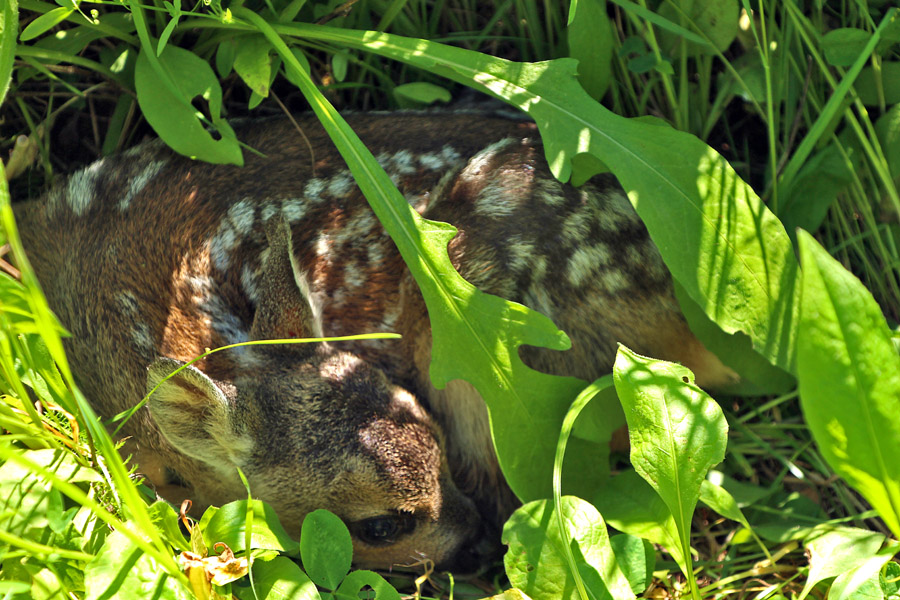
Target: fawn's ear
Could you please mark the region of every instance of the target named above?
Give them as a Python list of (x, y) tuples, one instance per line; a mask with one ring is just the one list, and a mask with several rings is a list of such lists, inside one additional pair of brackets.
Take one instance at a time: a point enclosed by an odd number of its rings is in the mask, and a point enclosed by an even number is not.
[(218, 470), (225, 469), (233, 476), (233, 466), (242, 466), (250, 456), (253, 446), (252, 440), (246, 434), (236, 430), (234, 414), (234, 389), (229, 387), (221, 386), (193, 366), (188, 366), (167, 380), (162, 381), (185, 363), (167, 358), (157, 358), (148, 369), (148, 391), (159, 385), (149, 400), (149, 409), (162, 434), (180, 452), (210, 465)]
[[(299, 271), (292, 249), (291, 232), (285, 220), (279, 215), (269, 219), (265, 226), (269, 247), (263, 263), (260, 296), (250, 334), (251, 340), (300, 338), (307, 337), (322, 337), (321, 321), (311, 302), (309, 286), (305, 275)], [(314, 351), (314, 344), (298, 344), (291, 347), (308, 354)]]

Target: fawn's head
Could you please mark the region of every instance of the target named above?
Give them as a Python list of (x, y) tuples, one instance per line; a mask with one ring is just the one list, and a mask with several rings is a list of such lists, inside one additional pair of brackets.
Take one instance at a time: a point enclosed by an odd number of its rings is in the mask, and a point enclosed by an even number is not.
[[(253, 495), (271, 504), (288, 530), (297, 534), (304, 515), (317, 508), (330, 509), (347, 523), (354, 541), (354, 562), (360, 567), (388, 567), (428, 558), (440, 564), (467, 568), (470, 557), (458, 550), (477, 541), (483, 532), (474, 504), (457, 489), (447, 469), (442, 433), (413, 395), (388, 381), (383, 373), (352, 354), (336, 351), (325, 343), (247, 346), (238, 355), (236, 375), (227, 382), (217, 381), (191, 366), (161, 384), (150, 400), (150, 411), (161, 432), (176, 449), (204, 465), (214, 476), (194, 485), (197, 496), (210, 503), (222, 503), (240, 497), (238, 468), (246, 475)], [(298, 273), (292, 252), (289, 229), (283, 221), (273, 218), (267, 225), (269, 248), (263, 259), (263, 284), (251, 332), (251, 340), (322, 336), (303, 275)], [(149, 369), (149, 386), (153, 388), (183, 363), (161, 357)]]

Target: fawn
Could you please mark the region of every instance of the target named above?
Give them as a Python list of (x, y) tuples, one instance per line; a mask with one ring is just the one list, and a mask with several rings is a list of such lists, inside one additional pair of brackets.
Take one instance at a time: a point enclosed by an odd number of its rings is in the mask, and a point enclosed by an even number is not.
[[(246, 473), (252, 493), (272, 505), (289, 531), (297, 532), (306, 512), (325, 507), (343, 519), (353, 535), (356, 565), (386, 568), (426, 557), (447, 568), (470, 568), (481, 559), (488, 523), (509, 513), (515, 501), (503, 482), (491, 442), (486, 409), (474, 388), (460, 380), (439, 391), (428, 382), (431, 341), (427, 310), (415, 284), (326, 134), (313, 118), (300, 118), (309, 146), (283, 120), (252, 121), (237, 129), (240, 139), (264, 154), (245, 153), (245, 167), (202, 164), (176, 155), (156, 141), (99, 161), (75, 174), (41, 200), (15, 207), (20, 232), (50, 304), (72, 335), (66, 346), (81, 387), (102, 417), (130, 408), (167, 375), (208, 348), (249, 340), (328, 336), (380, 331), (401, 333), (402, 340), (251, 346), (213, 354), (164, 383), (124, 429), (126, 447), (159, 495), (176, 502), (188, 496), (200, 507), (246, 497), (236, 467)], [(719, 384), (734, 376), (689, 331), (673, 295), (670, 276), (631, 205), (612, 176), (597, 176), (578, 189), (553, 179), (534, 125), (520, 120), (466, 112), (354, 114), (347, 119), (411, 203), (425, 217), (454, 223), (460, 231), (448, 248), (455, 266), (472, 284), (545, 313), (570, 335), (574, 349), (564, 353), (523, 347), (522, 358), (538, 370), (592, 379), (610, 370), (618, 341), (646, 355), (680, 361), (694, 370), (701, 385)]]

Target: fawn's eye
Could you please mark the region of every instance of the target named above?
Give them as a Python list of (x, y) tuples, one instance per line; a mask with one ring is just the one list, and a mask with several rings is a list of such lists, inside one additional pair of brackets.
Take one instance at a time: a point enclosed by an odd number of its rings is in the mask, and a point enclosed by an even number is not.
[(398, 537), (409, 533), (415, 528), (416, 522), (412, 515), (386, 515), (355, 522), (350, 525), (351, 531), (362, 541), (371, 545), (386, 545), (395, 542)]

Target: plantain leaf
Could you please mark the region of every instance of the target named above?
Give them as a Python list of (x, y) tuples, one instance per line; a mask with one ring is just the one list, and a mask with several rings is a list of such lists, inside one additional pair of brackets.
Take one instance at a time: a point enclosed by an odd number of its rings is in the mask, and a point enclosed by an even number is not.
[(900, 451), (900, 421), (896, 418), (900, 407), (900, 359), (892, 344), (890, 331), (880, 309), (869, 291), (836, 261), (807, 233), (801, 232), (798, 238), (803, 269), (801, 318), (798, 339), (798, 377), (801, 403), (806, 421), (823, 455), (833, 469), (866, 498), (896, 536), (900, 534), (900, 463), (896, 459)]
[[(672, 513), (680, 539), (682, 556), (690, 556), (690, 524), (706, 475), (710, 468), (723, 460), (727, 438), (727, 424), (719, 406), (693, 383), (691, 371), (682, 366), (642, 357), (620, 345), (613, 372), (616, 390), (624, 408), (631, 442), (631, 460), (635, 469), (654, 489)], [(689, 569), (686, 574), (691, 580), (691, 573)]]
[(13, 63), (15, 54), (18, 23), (17, 0), (7, 0), (0, 9), (0, 105), (2, 105), (11, 80)]

